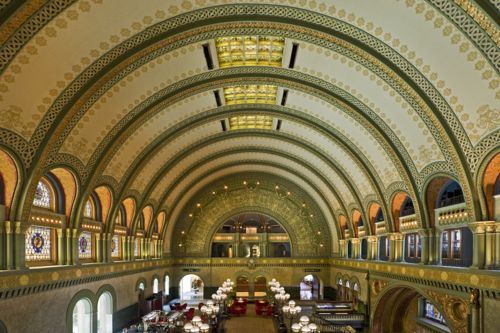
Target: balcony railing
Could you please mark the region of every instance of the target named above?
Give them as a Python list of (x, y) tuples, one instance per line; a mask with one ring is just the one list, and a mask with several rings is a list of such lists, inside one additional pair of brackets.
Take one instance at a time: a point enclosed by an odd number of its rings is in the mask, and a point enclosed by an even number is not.
[(377, 221), (379, 222), (375, 222), (376, 234), (378, 234), (385, 233), (386, 231), (385, 221)]
[(469, 221), (469, 218), (466, 205), (463, 201), (462, 203), (435, 209), (435, 221), (440, 225), (445, 225), (465, 223)]
[(416, 214), (412, 214), (412, 215), (403, 216), (399, 218), (400, 226), (400, 230), (409, 230), (414, 229), (418, 227), (418, 224), (416, 218)]

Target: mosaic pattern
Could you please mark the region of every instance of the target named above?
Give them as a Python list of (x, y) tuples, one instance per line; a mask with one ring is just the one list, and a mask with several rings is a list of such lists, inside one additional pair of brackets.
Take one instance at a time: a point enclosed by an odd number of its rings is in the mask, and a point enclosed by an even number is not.
[(37, 226), (30, 226), (25, 234), (25, 257), (27, 261), (48, 261), (52, 260), (52, 239), (53, 229), (45, 227)]
[(88, 232), (82, 232), (80, 235), (78, 242), (79, 254), (78, 253), (79, 258), (84, 259), (91, 259), (92, 257), (92, 234)]

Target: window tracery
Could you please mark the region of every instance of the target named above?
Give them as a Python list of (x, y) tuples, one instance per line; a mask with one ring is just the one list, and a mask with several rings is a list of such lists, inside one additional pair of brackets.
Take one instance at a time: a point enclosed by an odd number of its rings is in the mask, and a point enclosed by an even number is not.
[(43, 181), (39, 181), (36, 190), (33, 202), (33, 205), (39, 207), (50, 209), (51, 207), (52, 201), (52, 197), (51, 192), (47, 184), (46, 185)]

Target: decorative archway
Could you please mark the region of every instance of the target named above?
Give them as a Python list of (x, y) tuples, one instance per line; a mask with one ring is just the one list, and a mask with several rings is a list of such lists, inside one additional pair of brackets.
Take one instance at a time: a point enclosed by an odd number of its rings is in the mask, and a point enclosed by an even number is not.
[[(282, 225), (289, 236), (293, 256), (319, 256), (328, 253), (331, 247), (331, 231), (320, 209), (314, 201), (307, 197), (302, 197), (300, 201), (290, 196), (280, 186), (278, 193), (275, 186), (261, 180), (260, 185), (253, 188), (247, 187), (235, 187), (227, 194), (221, 185), (221, 190), (205, 193), (199, 192), (183, 210), (180, 218), (175, 227), (173, 238), (183, 241), (174, 247), (179, 254), (189, 256), (207, 256), (211, 249), (211, 239), (206, 237), (199, 237), (199, 235), (214, 235), (220, 225), (231, 217), (243, 213), (254, 212), (270, 216)], [(257, 182), (246, 178), (248, 183)], [(215, 184), (212, 189), (218, 188)], [(238, 182), (238, 178), (232, 182)]]
[(322, 291), (323, 286), (321, 281), (317, 276), (313, 274), (305, 275), (300, 282), (300, 300), (316, 300), (321, 299), (323, 294)]
[[(452, 332), (467, 332), (467, 305), (464, 300), (453, 296), (430, 291), (426, 292), (406, 285), (396, 285), (380, 290), (380, 285), (375, 280), (374, 291), (377, 297), (372, 306), (372, 311), (370, 317), (370, 327), (375, 332), (385, 332), (390, 333), (415, 331), (416, 320), (426, 322), (426, 303), (431, 304), (435, 310), (444, 320)], [(392, 311), (387, 311), (387, 309), (392, 309)]]
[(193, 274), (189, 274), (182, 277), (179, 283), (179, 295), (181, 300), (195, 300), (199, 299), (199, 300), (203, 299), (204, 295), (204, 284), (203, 280), (198, 276)]

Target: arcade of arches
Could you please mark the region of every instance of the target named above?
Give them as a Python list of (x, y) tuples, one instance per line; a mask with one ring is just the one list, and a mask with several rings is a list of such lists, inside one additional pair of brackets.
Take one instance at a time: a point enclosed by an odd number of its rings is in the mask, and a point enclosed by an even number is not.
[(497, 332), (500, 321), (500, 20), (498, 1), (480, 0), (300, 0), (259, 1), (201, 0), (0, 0), (0, 332), (116, 332), (148, 310), (149, 300), (206, 299), (227, 277), (236, 282), (236, 292), (251, 299), (265, 297), (269, 280), (276, 277), (295, 299), (307, 302), (328, 299), (352, 303), (355, 310), (365, 315), (368, 332)]

